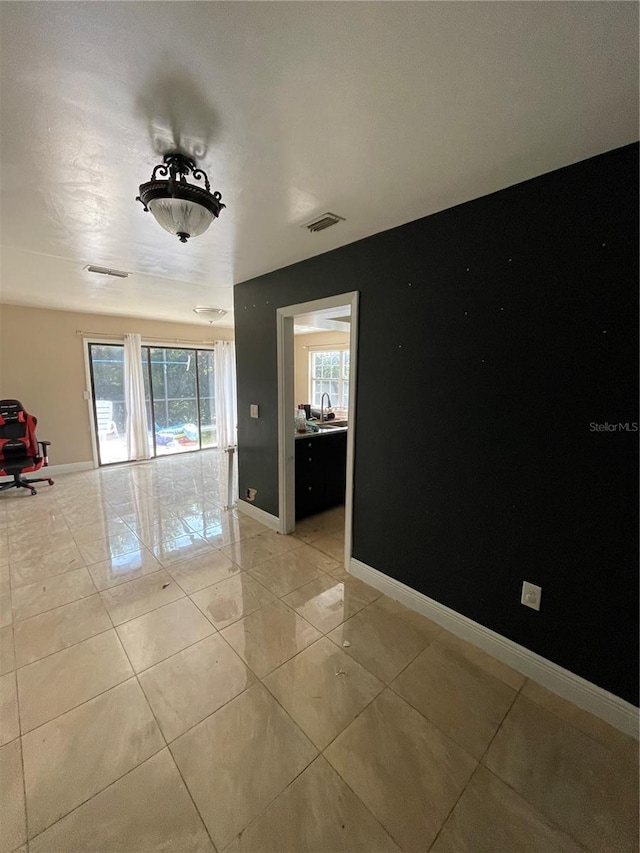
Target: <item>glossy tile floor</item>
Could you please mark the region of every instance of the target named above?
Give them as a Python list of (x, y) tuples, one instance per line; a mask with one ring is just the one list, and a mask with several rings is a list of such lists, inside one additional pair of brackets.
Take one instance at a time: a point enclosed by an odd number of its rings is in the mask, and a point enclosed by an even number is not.
[(301, 523), (294, 537), (281, 537), (248, 518), (223, 511), (225, 457), (209, 452), (60, 477), (53, 488), (42, 487), (37, 497), (9, 492), (0, 496), (0, 798), (0, 852), (40, 853), (223, 853), (398, 853), (528, 853), (637, 850), (637, 743), (348, 575), (341, 568), (343, 517), (339, 509)]

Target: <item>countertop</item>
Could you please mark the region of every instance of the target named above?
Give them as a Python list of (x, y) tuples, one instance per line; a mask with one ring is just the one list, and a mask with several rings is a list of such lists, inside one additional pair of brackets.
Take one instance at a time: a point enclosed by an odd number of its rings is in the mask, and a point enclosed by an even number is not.
[(349, 426), (341, 426), (343, 427), (327, 428), (321, 429), (317, 432), (295, 433), (295, 440), (302, 439), (315, 438), (333, 434), (347, 432)]

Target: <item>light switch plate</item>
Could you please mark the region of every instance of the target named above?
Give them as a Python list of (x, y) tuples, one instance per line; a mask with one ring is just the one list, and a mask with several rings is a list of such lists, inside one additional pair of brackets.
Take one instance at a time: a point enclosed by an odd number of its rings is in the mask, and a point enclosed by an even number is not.
[(257, 404), (250, 404), (250, 417), (253, 418), (259, 418), (259, 408)]
[(542, 588), (529, 582), (524, 581), (522, 586), (521, 603), (526, 606), (537, 611), (540, 611)]

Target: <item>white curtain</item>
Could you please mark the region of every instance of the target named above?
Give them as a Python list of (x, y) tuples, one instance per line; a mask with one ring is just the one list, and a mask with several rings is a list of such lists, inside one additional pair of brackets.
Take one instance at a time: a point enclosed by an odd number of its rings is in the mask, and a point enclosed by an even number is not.
[(227, 341), (215, 341), (214, 348), (217, 439), (219, 449), (226, 450), (237, 445), (237, 409), (235, 343)]
[(142, 361), (141, 338), (140, 334), (124, 334), (124, 369), (127, 447), (129, 459), (137, 460), (150, 458), (151, 454), (149, 446), (148, 429)]

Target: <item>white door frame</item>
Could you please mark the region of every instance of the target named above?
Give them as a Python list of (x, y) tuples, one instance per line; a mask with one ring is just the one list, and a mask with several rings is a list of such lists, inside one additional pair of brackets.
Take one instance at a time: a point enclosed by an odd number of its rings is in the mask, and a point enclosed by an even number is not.
[(295, 404), (294, 385), (294, 316), (349, 305), (351, 310), (349, 400), (349, 428), (347, 432), (346, 490), (345, 499), (345, 567), (347, 571), (352, 554), (352, 531), (354, 452), (356, 406), (358, 316), (358, 292), (354, 291), (317, 300), (284, 307), (277, 309), (278, 424), (278, 475), (279, 497), (279, 533), (284, 534), (292, 533), (295, 528), (295, 478), (294, 474), (295, 458), (294, 409)]
[(92, 337), (92, 338), (83, 338), (85, 377), (86, 390), (84, 392), (88, 407), (89, 419), (89, 425), (91, 436), (93, 463), (94, 468), (99, 468), (99, 458), (95, 417), (93, 401), (93, 384), (91, 378), (90, 353), (89, 343), (102, 344), (112, 344), (114, 339), (101, 339)]

